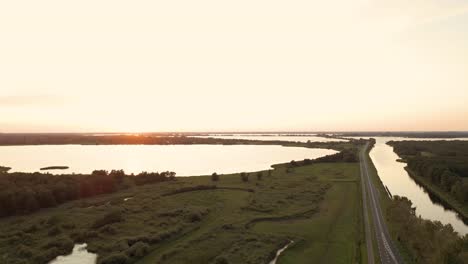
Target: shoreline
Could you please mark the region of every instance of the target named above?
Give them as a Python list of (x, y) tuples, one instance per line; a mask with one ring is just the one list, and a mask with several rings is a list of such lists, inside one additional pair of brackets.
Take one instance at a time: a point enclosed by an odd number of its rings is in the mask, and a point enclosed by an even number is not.
[(435, 186), (422, 177), (411, 171), (409, 168), (405, 167), (405, 170), (408, 172), (409, 176), (427, 192), (435, 197), (440, 200), (440, 202), (443, 206), (455, 211), (460, 218), (464, 223), (468, 223), (468, 212), (466, 212), (459, 202), (455, 200), (443, 191), (436, 186)]

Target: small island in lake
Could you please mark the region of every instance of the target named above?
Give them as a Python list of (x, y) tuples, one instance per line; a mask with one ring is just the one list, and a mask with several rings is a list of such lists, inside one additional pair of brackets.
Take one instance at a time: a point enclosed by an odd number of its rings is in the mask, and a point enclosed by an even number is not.
[(69, 167), (67, 166), (48, 166), (50, 167), (45, 167), (39, 169), (41, 170), (62, 170), (69, 169)]

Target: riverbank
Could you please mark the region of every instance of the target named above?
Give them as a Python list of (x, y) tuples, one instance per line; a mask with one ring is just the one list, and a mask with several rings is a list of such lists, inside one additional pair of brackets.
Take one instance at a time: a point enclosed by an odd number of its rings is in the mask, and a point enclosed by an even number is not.
[(465, 206), (445, 192), (438, 187), (431, 183), (425, 178), (418, 175), (412, 171), (406, 166), (405, 169), (413, 180), (418, 184), (425, 188), (423, 189), (441, 201), (438, 201), (444, 205), (444, 206), (456, 211), (459, 215), (463, 222), (468, 223), (468, 205)]

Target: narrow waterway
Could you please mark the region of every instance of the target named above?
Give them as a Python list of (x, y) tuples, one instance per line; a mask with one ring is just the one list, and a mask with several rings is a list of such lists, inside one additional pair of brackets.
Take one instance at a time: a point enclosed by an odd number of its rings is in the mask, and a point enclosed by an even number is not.
[(276, 264), (278, 259), (285, 250), (295, 242), (291, 241), (289, 243), (282, 248), (277, 251), (275, 258), (271, 261), (270, 260), (269, 264)]
[(440, 139), (401, 138), (389, 137), (376, 137), (376, 146), (370, 151), (370, 156), (378, 172), (380, 178), (390, 191), (392, 195), (404, 196), (410, 199), (416, 208), (416, 214), (425, 219), (436, 220), (444, 224), (451, 224), (456, 232), (463, 235), (468, 233), (468, 225), (462, 221), (461, 217), (454, 211), (444, 206), (436, 197), (432, 197), (425, 189), (414, 181), (404, 168), (407, 164), (395, 161), (400, 157), (394, 152), (392, 147), (385, 143), (392, 140), (396, 141), (409, 140), (442, 140)]

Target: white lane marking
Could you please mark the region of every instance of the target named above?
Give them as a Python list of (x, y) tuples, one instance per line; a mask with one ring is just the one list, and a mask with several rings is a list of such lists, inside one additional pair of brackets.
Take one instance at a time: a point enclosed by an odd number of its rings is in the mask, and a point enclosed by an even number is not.
[[(395, 256), (386, 239), (383, 232), (381, 230), (383, 229), (380, 217), (380, 212), (377, 208), (377, 205), (374, 194), (374, 191), (371, 185), (370, 180), (368, 173), (368, 170), (367, 163), (364, 159), (365, 157), (363, 152), (361, 152), (361, 156), (362, 156), (364, 162), (365, 172), (369, 189), (373, 207), (376, 214), (375, 216), (377, 219), (377, 223), (379, 227), (381, 234), (380, 233), (381, 238), (381, 242), (383, 242), (385, 250), (388, 254), (387, 257), (386, 255), (388, 261), (388, 255), (391, 255), (390, 256), (395, 263), (398, 263)], [(377, 244), (379, 248), (379, 254), (382, 260), (382, 258), (380, 250), (380, 243), (377, 243)]]
[(394, 255), (392, 250), (384, 236), (383, 231), (382, 234), (381, 233), (383, 239), (384, 245), (387, 251), (392, 258), (395, 263), (398, 263), (396, 259), (395, 255)]

